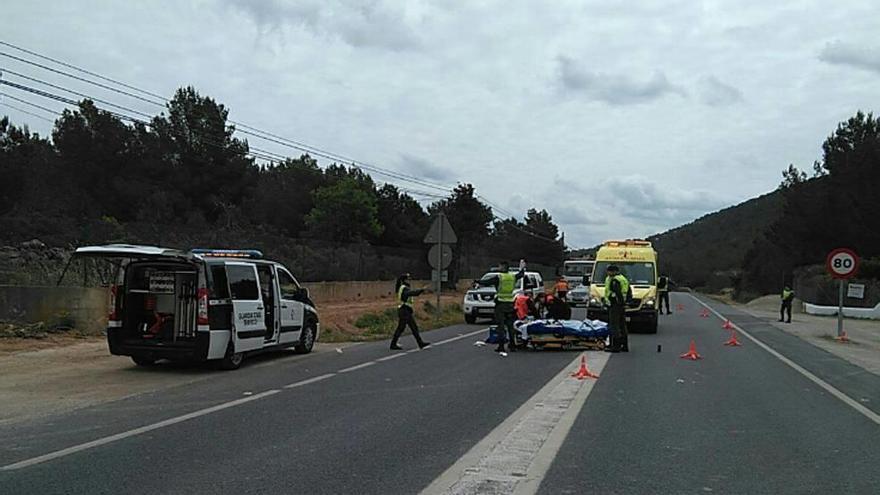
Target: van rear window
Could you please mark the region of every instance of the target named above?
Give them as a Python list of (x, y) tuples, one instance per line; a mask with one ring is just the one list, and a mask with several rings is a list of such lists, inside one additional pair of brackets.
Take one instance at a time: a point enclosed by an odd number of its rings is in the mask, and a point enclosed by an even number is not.
[(226, 269), (231, 295), (233, 300), (247, 300), (249, 301), (260, 300), (259, 289), (256, 272), (252, 266), (242, 265), (227, 265)]
[(219, 264), (210, 265), (211, 283), (211, 299), (229, 299), (229, 291), (225, 265)]

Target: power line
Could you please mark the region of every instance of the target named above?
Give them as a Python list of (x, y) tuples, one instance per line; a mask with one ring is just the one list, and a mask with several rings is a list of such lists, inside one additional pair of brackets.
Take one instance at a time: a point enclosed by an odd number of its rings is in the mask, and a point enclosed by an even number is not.
[(23, 109), (2, 101), (0, 101), (0, 105), (5, 106), (9, 108), (19, 112), (23, 114), (29, 115), (38, 119), (52, 123), (54, 123), (54, 120), (48, 118), (32, 112)]

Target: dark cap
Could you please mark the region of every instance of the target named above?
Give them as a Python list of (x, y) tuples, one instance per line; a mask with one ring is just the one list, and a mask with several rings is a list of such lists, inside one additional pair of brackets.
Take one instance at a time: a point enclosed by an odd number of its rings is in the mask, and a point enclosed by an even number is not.
[(611, 264), (613, 265), (609, 265), (606, 270), (608, 272), (618, 272), (620, 271), (618, 266)]

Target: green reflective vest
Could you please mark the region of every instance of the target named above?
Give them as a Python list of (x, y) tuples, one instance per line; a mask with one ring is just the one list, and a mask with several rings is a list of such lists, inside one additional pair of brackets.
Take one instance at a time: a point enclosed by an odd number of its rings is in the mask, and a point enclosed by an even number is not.
[(509, 273), (501, 273), (498, 275), (499, 281), (496, 296), (497, 301), (502, 302), (514, 302), (514, 292), (516, 284), (516, 275)]
[[(629, 288), (629, 282), (627, 278), (621, 274), (618, 274), (613, 277), (606, 277), (605, 284), (605, 299), (611, 302), (625, 303)], [(616, 297), (611, 291), (612, 280), (617, 280), (620, 285), (621, 293), (624, 299), (623, 301), (613, 301), (611, 297)]]
[(784, 301), (788, 301), (792, 299), (793, 299), (794, 292), (790, 290), (784, 289), (782, 292), (782, 300)]
[(411, 296), (405, 299), (404, 299), (403, 295), (404, 291), (407, 287), (406, 285), (401, 285), (398, 291), (397, 297), (399, 302), (400, 302), (401, 306), (407, 306), (412, 307), (412, 298)]

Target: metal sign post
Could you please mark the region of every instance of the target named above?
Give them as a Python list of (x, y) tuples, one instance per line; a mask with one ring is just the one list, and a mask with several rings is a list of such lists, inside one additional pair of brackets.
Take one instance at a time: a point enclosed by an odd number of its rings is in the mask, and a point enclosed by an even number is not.
[(432, 268), (432, 277), (436, 273), (436, 319), (439, 320), (441, 313), (441, 297), (443, 276), (444, 270), (451, 263), (452, 251), (446, 244), (453, 244), (457, 242), (457, 237), (444, 213), (440, 212), (430, 228), (423, 241), (425, 244), (434, 244), (428, 255), (428, 261)]
[(844, 280), (854, 277), (857, 272), (859, 263), (859, 257), (853, 250), (845, 248), (838, 248), (829, 253), (826, 259), (826, 269), (832, 277), (838, 279), (839, 288), (837, 337), (841, 340), (845, 340), (845, 336), (843, 326)]

